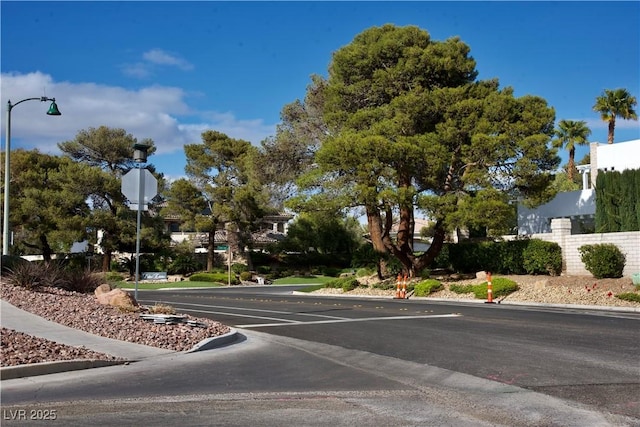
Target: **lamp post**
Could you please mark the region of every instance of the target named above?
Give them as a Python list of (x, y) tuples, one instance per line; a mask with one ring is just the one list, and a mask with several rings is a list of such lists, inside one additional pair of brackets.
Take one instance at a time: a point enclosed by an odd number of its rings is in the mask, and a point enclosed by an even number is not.
[(36, 97), (32, 98), (27, 98), (13, 104), (9, 100), (7, 104), (6, 129), (6, 135), (5, 142), (6, 146), (5, 153), (5, 169), (4, 192), (3, 230), (3, 238), (2, 255), (9, 255), (9, 240), (10, 235), (9, 224), (9, 210), (10, 176), (10, 150), (11, 128), (11, 112), (14, 107), (26, 101), (37, 100), (44, 102), (50, 101), (52, 102), (49, 109), (46, 114), (54, 116), (60, 116), (61, 114), (55, 102), (55, 98), (41, 97)]

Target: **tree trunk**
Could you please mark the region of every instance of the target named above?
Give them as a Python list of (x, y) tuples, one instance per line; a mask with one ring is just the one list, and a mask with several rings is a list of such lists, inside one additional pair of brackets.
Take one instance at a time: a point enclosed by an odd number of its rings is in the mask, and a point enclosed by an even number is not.
[(367, 224), (373, 247), (376, 253), (381, 254), (377, 262), (377, 270), (378, 278), (382, 280), (389, 275), (388, 268), (385, 256), (389, 253), (383, 241), (383, 231), (382, 220), (378, 209), (368, 206), (366, 208), (367, 220)]
[(608, 144), (613, 144), (614, 140), (615, 119), (615, 116), (612, 116), (608, 123)]
[(53, 253), (51, 248), (47, 240), (46, 235), (42, 234), (41, 234), (39, 238), (41, 245), (44, 263), (48, 264), (51, 262)]
[(111, 251), (106, 250), (105, 251), (103, 247), (102, 266), (102, 271), (104, 272), (108, 272), (110, 271), (110, 267), (112, 256), (112, 255)]
[(207, 271), (210, 272), (214, 269), (215, 255), (215, 227), (208, 232), (207, 253)]
[(569, 152), (569, 157), (568, 161), (567, 172), (568, 178), (570, 182), (573, 182), (574, 177), (574, 173), (576, 169), (575, 167), (575, 163), (574, 159), (575, 155), (575, 147), (573, 147)]
[(428, 250), (421, 256), (416, 258), (414, 263), (414, 267), (416, 271), (420, 271), (431, 264), (437, 256), (441, 251), (444, 243), (446, 233), (442, 225), (441, 221), (437, 221), (435, 226), (434, 235), (430, 246)]

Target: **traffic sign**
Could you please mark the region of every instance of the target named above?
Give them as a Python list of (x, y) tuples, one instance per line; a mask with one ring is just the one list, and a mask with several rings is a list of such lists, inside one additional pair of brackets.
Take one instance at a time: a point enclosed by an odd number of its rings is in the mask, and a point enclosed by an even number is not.
[(137, 206), (139, 202), (139, 197), (143, 202), (143, 206), (150, 202), (157, 194), (157, 180), (148, 169), (134, 168), (122, 176), (122, 185), (121, 190), (123, 194), (129, 201), (132, 209), (137, 210)]

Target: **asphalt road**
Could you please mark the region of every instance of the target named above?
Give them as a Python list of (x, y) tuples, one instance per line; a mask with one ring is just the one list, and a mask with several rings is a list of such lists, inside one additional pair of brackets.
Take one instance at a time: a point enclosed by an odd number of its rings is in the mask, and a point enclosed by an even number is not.
[(239, 342), (223, 348), (190, 354), (172, 354), (127, 365), (12, 380), (2, 382), (2, 425), (44, 424), (44, 420), (30, 419), (54, 410), (60, 425), (188, 425), (413, 426), (436, 425), (474, 426), (493, 425), (516, 426), (597, 426), (640, 425), (638, 314), (532, 308), (500, 305), (437, 303), (414, 300), (350, 299), (290, 295), (290, 287), (241, 288), (211, 290), (142, 292), (139, 298), (145, 305), (163, 301), (199, 317), (210, 317), (237, 328), (243, 337)]
[(181, 311), (218, 320), (231, 326), (357, 350), (463, 373), (597, 406), (640, 418), (640, 316), (636, 313), (480, 304), (464, 304), (449, 302), (427, 302), (423, 300), (349, 299), (342, 297), (297, 296), (290, 293), (297, 287), (219, 288), (212, 291), (178, 292), (166, 291), (146, 293), (140, 296), (146, 304), (160, 301), (171, 304)]

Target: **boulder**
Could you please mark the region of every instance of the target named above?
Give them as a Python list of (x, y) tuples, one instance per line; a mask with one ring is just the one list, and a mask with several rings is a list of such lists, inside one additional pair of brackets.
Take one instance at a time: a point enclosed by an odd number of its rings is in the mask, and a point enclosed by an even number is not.
[(136, 311), (139, 309), (139, 305), (135, 298), (126, 291), (118, 288), (105, 292), (103, 287), (99, 293), (96, 287), (96, 298), (100, 304), (113, 306), (128, 311)]
[(104, 284), (102, 284), (95, 289), (94, 292), (96, 296), (102, 294), (110, 292), (112, 289), (110, 285), (106, 283)]

